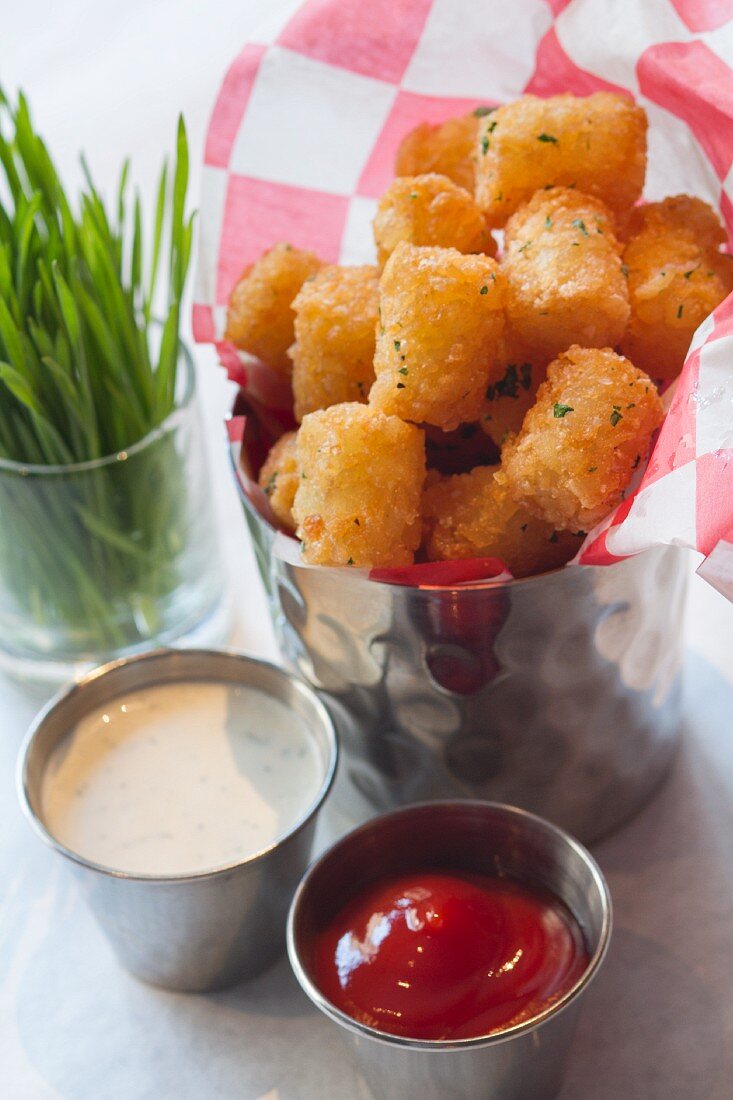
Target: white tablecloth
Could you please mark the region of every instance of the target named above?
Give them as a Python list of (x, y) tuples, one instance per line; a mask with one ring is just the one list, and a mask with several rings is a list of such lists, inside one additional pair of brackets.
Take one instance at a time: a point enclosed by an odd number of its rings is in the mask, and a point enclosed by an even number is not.
[[(39, 843), (19, 813), (14, 786), (16, 749), (40, 700), (14, 685), (0, 681), (0, 1096), (9, 1100), (367, 1100), (368, 1095), (334, 1029), (299, 993), (285, 960), (257, 981), (211, 997), (170, 994), (148, 988), (122, 973), (59, 860)], [(730, 851), (733, 834), (733, 608), (693, 577), (687, 626), (687, 701), (683, 748), (669, 782), (639, 817), (595, 849), (613, 892), (617, 922), (609, 958), (586, 1001), (561, 1100), (728, 1100), (733, 1093), (733, 864)], [(225, 67), (240, 44), (253, 37), (259, 20), (283, 22), (296, 0), (217, 0), (193, 5), (164, 0), (64, 0), (3, 4), (3, 83), (9, 92), (22, 85), (68, 181), (79, 180), (76, 151), (84, 147), (101, 183), (111, 189), (124, 153), (131, 153), (140, 185), (149, 195), (163, 152), (171, 149), (177, 112), (185, 111), (192, 149), (194, 195), (207, 116)], [(211, 466), (238, 627), (235, 642), (260, 656), (277, 656), (263, 598), (220, 440), (219, 426), (231, 394), (209, 351), (197, 354), (205, 418), (211, 430)]]

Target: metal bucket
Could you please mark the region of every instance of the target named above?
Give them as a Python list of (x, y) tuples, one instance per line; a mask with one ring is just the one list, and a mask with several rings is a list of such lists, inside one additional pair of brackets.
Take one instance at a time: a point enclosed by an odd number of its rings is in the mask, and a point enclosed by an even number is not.
[(651, 550), (613, 566), (565, 568), (516, 582), (486, 581), (456, 588), (413, 588), (374, 582), (355, 572), (289, 564), (271, 554), (275, 532), (243, 494), (243, 501), (282, 654), (322, 695), (338, 727), (342, 749), (342, 773), (333, 795), (337, 811), (351, 823), (408, 803), (438, 798), (481, 798), (510, 803), (545, 817), (587, 843), (614, 829), (643, 806), (666, 773), (674, 753), (680, 727), (682, 624), (687, 576), (686, 554), (672, 546)]

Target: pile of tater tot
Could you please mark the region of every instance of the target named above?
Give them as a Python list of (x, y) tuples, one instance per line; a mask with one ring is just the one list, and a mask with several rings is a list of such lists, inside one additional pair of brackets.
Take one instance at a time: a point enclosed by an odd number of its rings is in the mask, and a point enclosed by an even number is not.
[[(299, 537), (308, 564), (395, 568), (416, 562), (498, 557), (517, 578), (558, 567), (575, 556), (586, 533), (622, 500), (664, 416), (656, 384), (679, 374), (695, 328), (733, 289), (733, 261), (723, 252), (724, 230), (711, 206), (684, 194), (640, 205), (646, 170), (646, 114), (625, 97), (601, 92), (584, 98), (566, 94), (543, 99), (531, 95), (495, 109), (483, 107), (440, 125), (422, 124), (404, 138), (396, 159), (396, 177), (379, 202), (374, 224), (377, 265), (338, 266), (281, 242), (243, 273), (230, 298), (226, 339), (292, 380), (294, 416), (299, 428), (275, 442), (258, 476), (278, 524)], [(493, 230), (503, 230), (501, 251)]]

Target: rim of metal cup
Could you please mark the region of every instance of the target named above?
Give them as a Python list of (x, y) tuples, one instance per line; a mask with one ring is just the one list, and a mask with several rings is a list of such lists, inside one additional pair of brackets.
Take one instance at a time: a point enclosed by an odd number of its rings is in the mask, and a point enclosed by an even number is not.
[[(170, 884), (211, 879), (265, 859), (283, 844), (302, 831), (320, 810), (333, 784), (339, 757), (338, 738), (329, 712), (313, 690), (296, 676), (272, 662), (253, 657), (233, 649), (178, 649), (161, 647), (144, 653), (118, 659), (99, 666), (53, 696), (34, 719), (24, 738), (19, 752), (16, 775), (16, 788), (22, 811), (36, 833), (46, 845), (74, 863), (112, 878)], [(270, 844), (246, 857), (202, 871), (168, 874), (132, 872), (115, 869), (86, 858), (63, 844), (52, 834), (32, 805), (29, 787), (28, 763), (35, 742), (52, 716), (78, 698), (91, 685), (106, 677), (113, 677), (120, 668), (139, 665), (171, 657), (192, 657), (203, 662), (213, 657), (235, 660), (250, 667), (261, 667), (288, 681), (292, 688), (306, 699), (321, 723), (326, 739), (328, 757), (323, 779), (313, 801), (294, 825)], [(175, 681), (152, 677), (137, 684), (135, 690)], [(214, 682), (217, 677), (191, 676), (190, 681)], [(108, 699), (117, 698), (119, 693), (112, 692)]]
[(185, 341), (179, 340), (179, 360), (185, 372), (181, 395), (175, 406), (165, 419), (155, 426), (140, 439), (118, 451), (95, 458), (66, 464), (52, 464), (48, 465), (24, 462), (0, 457), (0, 473), (5, 472), (22, 477), (49, 477), (85, 473), (129, 460), (172, 430), (187, 413), (195, 397), (197, 388), (195, 365), (190, 351)]
[[(500, 1044), (533, 1031), (561, 1013), (587, 989), (603, 962), (609, 946), (613, 920), (612, 902), (609, 889), (600, 867), (587, 849), (567, 832), (542, 817), (508, 804), (475, 799), (467, 800), (444, 799), (419, 802), (375, 817), (351, 831), (332, 845), (313, 862), (302, 879), (292, 900), (288, 914), (286, 933), (288, 958), (298, 983), (315, 1006), (331, 1019), (357, 1035), (400, 1048), (414, 1050), (464, 1050)], [(530, 822), (553, 834), (585, 863), (590, 872), (602, 904), (602, 922), (597, 945), (583, 973), (569, 990), (539, 1013), (513, 1026), (494, 1033), (460, 1039), (418, 1039), (392, 1034), (361, 1023), (341, 1010), (323, 994), (305, 970), (296, 946), (296, 928), (301, 900), (321, 865), (358, 836), (366, 834), (378, 824), (388, 819), (395, 820), (415, 812), (441, 806), (459, 806), (463, 808), (485, 808), (497, 811), (519, 822)]]

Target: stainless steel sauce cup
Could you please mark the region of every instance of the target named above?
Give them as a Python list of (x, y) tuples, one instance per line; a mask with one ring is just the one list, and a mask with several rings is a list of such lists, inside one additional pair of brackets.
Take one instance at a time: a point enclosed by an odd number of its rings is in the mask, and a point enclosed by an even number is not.
[[(611, 932), (611, 903), (607, 885), (595, 861), (577, 841), (547, 821), (512, 806), (478, 801), (446, 801), (415, 805), (378, 817), (348, 834), (315, 862), (299, 886), (290, 909), (287, 934), (289, 959), (299, 983), (316, 1006), (340, 1026), (370, 1087), (379, 1100), (484, 1100), (550, 1100), (560, 1087), (565, 1059), (583, 994), (603, 962)], [(463, 1040), (413, 1040), (388, 1034), (355, 1021), (323, 996), (313, 978), (314, 946), (319, 933), (342, 906), (371, 880), (406, 871), (413, 872), (429, 869), (499, 874), (548, 889), (566, 904), (582, 927), (590, 957), (586, 971), (569, 991), (534, 1018), (495, 1034)]]
[[(19, 794), (23, 809), (40, 837), (66, 859), (77, 875), (95, 915), (123, 966), (142, 980), (171, 989), (200, 991), (228, 985), (266, 968), (283, 949), (287, 907), (310, 856), (317, 814), (333, 782), (337, 759), (337, 740), (328, 712), (307, 685), (272, 664), (230, 652), (199, 650), (161, 650), (114, 662), (96, 670), (52, 700), (33, 723), (21, 751), (18, 776)], [(43, 774), (53, 752), (84, 715), (113, 698), (151, 685), (194, 681), (225, 682), (257, 688), (281, 701), (303, 720), (318, 749), (322, 765), (322, 784), (306, 814), (280, 840), (250, 857), (204, 873), (165, 875), (132, 874), (100, 866), (61, 845), (44, 824), (41, 800)]]

